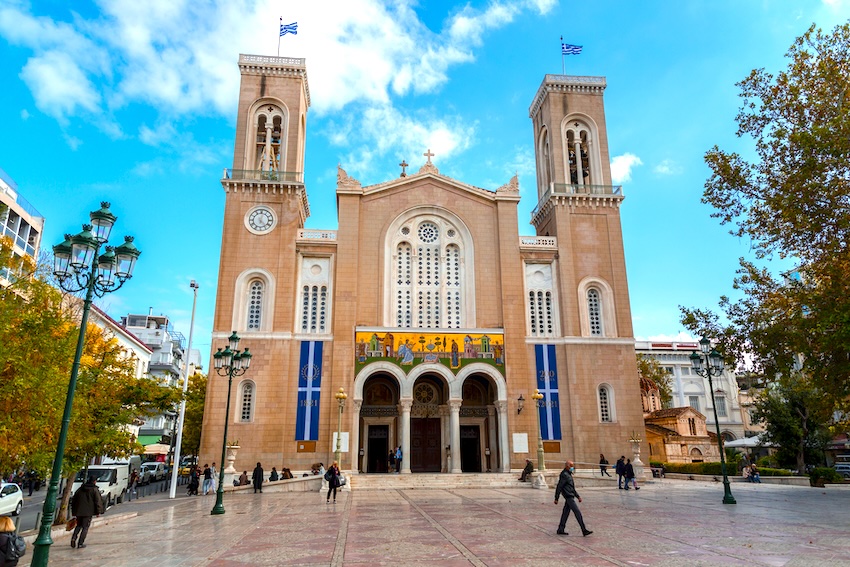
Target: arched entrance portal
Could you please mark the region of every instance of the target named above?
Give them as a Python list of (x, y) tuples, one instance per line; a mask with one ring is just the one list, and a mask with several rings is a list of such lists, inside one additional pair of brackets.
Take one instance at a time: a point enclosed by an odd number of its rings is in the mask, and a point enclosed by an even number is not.
[(360, 466), (364, 472), (377, 473), (391, 472), (392, 463), (388, 460), (389, 452), (397, 446), (396, 425), (398, 414), (399, 389), (395, 378), (390, 375), (379, 373), (369, 377), (364, 385), (363, 403), (360, 410), (363, 434), (363, 459)]
[(443, 449), (445, 445), (443, 421), (445, 413), (445, 402), (448, 396), (447, 384), (439, 376), (428, 374), (418, 378), (413, 387), (413, 402), (411, 408), (410, 461), (410, 472), (440, 472), (445, 470), (445, 458)]

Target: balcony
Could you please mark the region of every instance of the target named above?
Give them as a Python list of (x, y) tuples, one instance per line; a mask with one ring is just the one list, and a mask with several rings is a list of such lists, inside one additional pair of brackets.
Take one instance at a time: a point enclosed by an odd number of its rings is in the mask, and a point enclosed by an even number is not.
[(520, 249), (540, 250), (557, 250), (557, 238), (549, 236), (520, 236), (519, 239)]
[(587, 196), (601, 198), (609, 197), (619, 199), (623, 199), (622, 186), (574, 184), (551, 183), (548, 190), (545, 192), (537, 205), (532, 212), (532, 219), (536, 217), (543, 205), (552, 197), (564, 196), (568, 197), (572, 196), (581, 197)]
[(277, 183), (303, 183), (303, 172), (264, 171), (260, 170), (252, 170), (224, 169), (224, 179), (239, 181), (259, 181)]
[(325, 230), (303, 229), (299, 229), (297, 233), (297, 240), (304, 241), (336, 242), (337, 238), (337, 230)]

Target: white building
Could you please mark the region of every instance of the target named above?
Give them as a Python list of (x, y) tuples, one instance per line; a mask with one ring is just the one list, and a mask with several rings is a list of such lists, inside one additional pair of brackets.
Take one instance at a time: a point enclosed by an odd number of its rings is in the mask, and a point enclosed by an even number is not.
[[(0, 208), (0, 227), (0, 236), (6, 236), (12, 240), (14, 254), (18, 257), (29, 257), (35, 260), (37, 257), (44, 225), (44, 218), (35, 208), (20, 195), (16, 183), (0, 168), (0, 203), (6, 206)], [(0, 270), (0, 285), (6, 285), (12, 278), (8, 269)]]
[[(152, 352), (148, 371), (151, 378), (157, 379), (164, 385), (177, 386), (185, 347), (185, 338), (181, 333), (174, 330), (166, 315), (138, 315), (130, 314), (121, 318), (121, 325), (141, 340)], [(148, 419), (140, 429), (139, 440), (144, 445), (156, 443), (170, 443), (176, 420), (176, 413), (172, 412)]]
[(712, 377), (713, 392), (710, 392), (708, 379), (697, 374), (693, 371), (690, 359), (691, 352), (700, 351), (698, 343), (637, 341), (635, 345), (636, 353), (653, 358), (671, 375), (672, 407), (692, 407), (706, 416), (706, 424), (709, 431), (715, 431), (714, 409), (716, 405), (721, 434), (726, 441), (745, 437), (745, 425), (743, 421), (739, 398), (738, 384), (734, 373), (726, 370), (719, 377)]

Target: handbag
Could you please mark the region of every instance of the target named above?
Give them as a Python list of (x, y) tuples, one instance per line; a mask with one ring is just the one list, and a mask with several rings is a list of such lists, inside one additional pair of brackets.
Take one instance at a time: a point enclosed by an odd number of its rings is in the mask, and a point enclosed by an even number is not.
[(77, 525), (77, 519), (76, 517), (72, 517), (71, 519), (67, 521), (65, 527), (65, 531), (70, 531), (74, 529)]
[(324, 475), (324, 479), (327, 481), (330, 481), (332, 477), (332, 471), (330, 468), (329, 471), (328, 469)]
[(346, 477), (342, 474), (340, 474), (339, 477), (339, 482), (340, 486), (342, 486), (346, 484)]

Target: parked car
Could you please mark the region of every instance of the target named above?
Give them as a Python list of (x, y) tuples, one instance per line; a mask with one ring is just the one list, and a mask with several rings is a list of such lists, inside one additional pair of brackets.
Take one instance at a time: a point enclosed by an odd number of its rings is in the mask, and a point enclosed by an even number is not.
[(154, 482), (165, 479), (166, 475), (165, 465), (161, 462), (149, 462), (141, 464), (141, 468), (142, 474), (149, 472), (149, 481)]
[(834, 465), (836, 472), (842, 475), (845, 480), (850, 480), (850, 463), (838, 463)]
[(117, 503), (122, 503), (126, 495), (126, 491), (128, 483), (128, 467), (124, 464), (111, 464), (107, 465), (93, 465), (78, 472), (72, 487), (72, 493), (76, 492), (86, 480), (86, 473), (89, 478), (95, 477), (97, 486), (103, 498), (105, 509)]
[(0, 515), (10, 514), (13, 516), (17, 516), (21, 513), (23, 505), (23, 492), (17, 484), (11, 483), (0, 482)]

